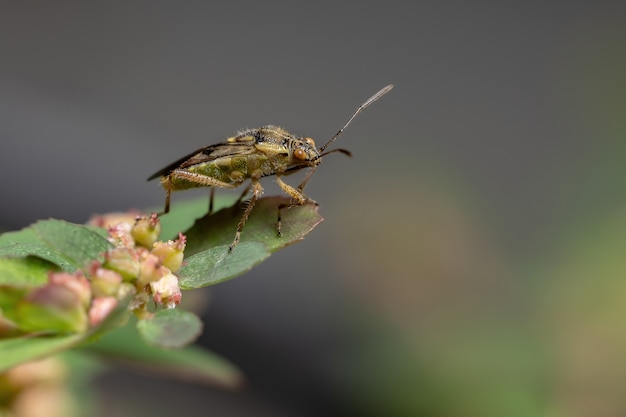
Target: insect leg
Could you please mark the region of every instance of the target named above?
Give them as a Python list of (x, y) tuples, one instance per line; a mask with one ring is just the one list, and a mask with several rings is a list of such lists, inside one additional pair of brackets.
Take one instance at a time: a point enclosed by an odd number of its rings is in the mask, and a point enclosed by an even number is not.
[(237, 200), (236, 199), (235, 205), (239, 204), (242, 201), (249, 191), (252, 185), (253, 184), (249, 184), (243, 191)]
[(263, 193), (263, 189), (260, 183), (257, 179), (252, 179), (251, 183), (249, 187), (252, 187), (252, 196), (248, 202), (246, 208), (242, 217), (238, 225), (235, 237), (232, 243), (229, 247), (229, 253), (233, 251), (234, 247), (239, 243), (241, 233), (256, 202), (259, 196)]
[[(172, 184), (172, 179), (180, 179), (203, 186), (209, 187), (235, 188), (241, 184), (239, 183), (226, 183), (205, 175), (190, 172), (189, 171), (175, 169), (163, 179), (162, 183), (166, 191), (165, 207), (163, 212), (158, 215), (168, 214), (170, 207), (171, 194), (173, 189)], [(209, 214), (212, 213), (213, 208), (214, 188), (211, 188), (211, 191), (209, 203)]]
[(282, 209), (304, 204), (307, 202), (314, 202), (304, 195), (301, 191), (300, 187), (297, 189), (287, 184), (282, 180), (278, 174), (276, 176), (276, 181), (280, 188), (292, 198), (289, 204), (279, 204), (277, 212), (277, 232), (278, 236), (282, 236), (281, 223), (282, 217), (281, 213)]
[[(214, 201), (215, 187), (211, 187), (210, 195), (209, 210), (209, 215), (213, 213), (214, 203)], [(233, 206), (237, 206), (244, 198), (249, 191), (250, 189), (250, 185), (248, 185), (244, 190), (236, 201)]]
[(238, 187), (241, 183), (240, 182), (232, 183), (228, 183), (217, 180), (209, 176), (204, 175), (191, 172), (183, 170), (176, 169), (170, 173), (168, 178), (171, 180), (173, 178), (186, 180), (186, 181), (207, 187), (214, 186), (222, 188), (234, 188)]
[(210, 216), (213, 212), (214, 204), (214, 200), (215, 188), (213, 187), (211, 187), (210, 192), (209, 205), (209, 209), (208, 213)]
[(276, 181), (280, 188), (291, 197), (292, 203), (291, 205), (302, 205), (309, 200), (300, 190), (295, 188), (288, 184), (283, 181), (277, 173), (276, 177)]
[(170, 207), (171, 192), (172, 190), (171, 183), (171, 179), (169, 175), (163, 181), (163, 185), (166, 191), (165, 206), (163, 212), (159, 213), (158, 216), (160, 216), (169, 213)]
[(305, 177), (298, 187), (298, 191), (302, 192), (304, 188), (314, 173), (316, 169), (316, 166), (314, 166), (308, 171)]

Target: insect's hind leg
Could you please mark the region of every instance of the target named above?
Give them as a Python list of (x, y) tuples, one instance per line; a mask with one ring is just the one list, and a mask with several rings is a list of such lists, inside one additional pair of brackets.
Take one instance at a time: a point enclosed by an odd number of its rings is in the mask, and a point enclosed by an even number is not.
[(209, 208), (208, 215), (210, 215), (213, 213), (214, 207), (214, 202), (215, 188), (213, 187), (212, 186), (210, 190), (209, 203)]
[(243, 200), (250, 190), (251, 186), (252, 188), (252, 183), (248, 184), (240, 195), (238, 199), (236, 200), (235, 205), (239, 204)]
[(158, 213), (157, 214), (158, 217), (162, 216), (168, 213), (169, 213), (170, 209), (171, 191), (172, 192), (171, 180), (170, 176), (167, 176), (162, 182), (164, 188), (166, 192), (166, 195), (164, 209), (162, 212)]
[(165, 211), (159, 214), (160, 215), (167, 214), (170, 209), (171, 192), (173, 191), (172, 180), (175, 179), (181, 180), (181, 179), (200, 186), (211, 187), (209, 203), (209, 214), (211, 214), (213, 210), (214, 191), (214, 187), (227, 188), (235, 188), (240, 184), (236, 183), (226, 183), (205, 175), (194, 173), (178, 169), (174, 169), (162, 182), (162, 183), (166, 191)]
[(245, 191), (240, 198), (240, 201), (245, 195), (250, 187), (252, 190), (252, 196), (248, 202), (246, 208), (242, 217), (238, 225), (234, 240), (230, 246), (228, 252), (231, 253), (236, 245), (238, 244), (240, 239), (241, 233), (258, 198), (263, 192), (263, 189), (260, 183), (256, 180), (252, 180), (251, 184), (247, 187)]
[[(242, 201), (249, 191), (252, 185), (248, 184), (233, 205), (233, 207), (236, 207)], [(215, 188), (213, 187), (212, 186), (210, 194), (209, 209), (209, 215), (213, 213), (214, 205), (214, 200)]]

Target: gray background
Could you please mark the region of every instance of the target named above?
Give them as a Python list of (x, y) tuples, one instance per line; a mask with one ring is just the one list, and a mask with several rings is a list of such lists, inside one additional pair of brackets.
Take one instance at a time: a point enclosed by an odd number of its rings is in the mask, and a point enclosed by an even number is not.
[[(537, 299), (519, 293), (544, 293), (532, 286), (538, 278), (528, 272), (556, 252), (582, 218), (594, 220), (622, 208), (626, 199), (623, 163), (626, 51), (625, 7), (617, 2), (277, 2), (179, 2), (16, 2), (0, 5), (0, 165), (3, 171), (0, 228), (20, 229), (39, 218), (56, 217), (83, 223), (92, 213), (160, 206), (164, 195), (157, 183), (144, 181), (154, 171), (197, 148), (220, 141), (240, 129), (274, 123), (324, 144), (360, 102), (389, 82), (396, 88), (358, 118), (335, 145), (351, 149), (355, 157), (330, 156), (309, 183), (308, 194), (318, 201), (326, 221), (304, 242), (279, 253), (246, 276), (215, 287), (211, 294), (203, 343), (240, 365), (252, 381), (244, 394), (226, 394), (189, 384), (181, 387), (181, 403), (162, 405), (153, 395), (121, 399), (126, 389), (155, 382), (124, 373), (120, 383), (113, 374), (100, 381), (104, 398), (116, 398), (121, 416), (127, 409), (167, 413), (168, 406), (192, 416), (218, 410), (224, 415), (346, 415), (387, 410), (390, 403), (413, 415), (490, 415), (523, 408), (529, 416), (572, 406), (544, 386), (553, 376), (519, 377), (532, 394), (493, 407), (489, 384), (473, 398), (485, 398), (484, 405), (464, 406), (461, 414), (451, 404), (462, 404), (468, 393), (450, 382), (483, 378), (460, 366), (445, 371), (445, 354), (431, 362), (430, 352), (441, 352), (434, 340), (459, 343), (458, 332), (491, 329), (493, 316), (514, 317), (489, 334), (501, 342), (500, 328), (527, 329), (543, 319), (528, 318)], [(496, 355), (504, 364), (520, 363), (515, 349)], [(491, 363), (489, 358), (467, 352), (468, 364)], [(378, 349), (388, 331), (400, 340)], [(154, 390), (175, 390), (180, 385), (158, 382)], [(374, 362), (388, 373), (365, 372)], [(266, 195), (280, 192), (268, 178)], [(173, 204), (190, 196), (175, 193)], [(403, 400), (423, 393), (423, 401)]]

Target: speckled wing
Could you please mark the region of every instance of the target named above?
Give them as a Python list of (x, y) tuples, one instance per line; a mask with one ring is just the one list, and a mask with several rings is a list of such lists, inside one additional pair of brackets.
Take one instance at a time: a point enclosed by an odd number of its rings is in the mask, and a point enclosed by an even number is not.
[(253, 145), (253, 141), (242, 142), (222, 143), (208, 146), (197, 150), (183, 157), (158, 171), (149, 177), (148, 181), (161, 177), (166, 176), (171, 173), (174, 169), (184, 169), (199, 164), (213, 161), (222, 157), (227, 157), (241, 155), (253, 154), (256, 150)]

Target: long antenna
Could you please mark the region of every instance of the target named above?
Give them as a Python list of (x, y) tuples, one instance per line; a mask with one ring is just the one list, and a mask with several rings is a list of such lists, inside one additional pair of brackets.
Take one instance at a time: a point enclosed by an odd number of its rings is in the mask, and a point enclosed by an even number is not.
[(360, 112), (379, 99), (393, 88), (393, 84), (389, 84), (380, 90), (368, 99), (356, 109), (356, 110), (341, 129), (324, 145), (319, 149), (319, 153), (323, 153), (325, 149), (337, 139), (350, 124), (353, 120)]

